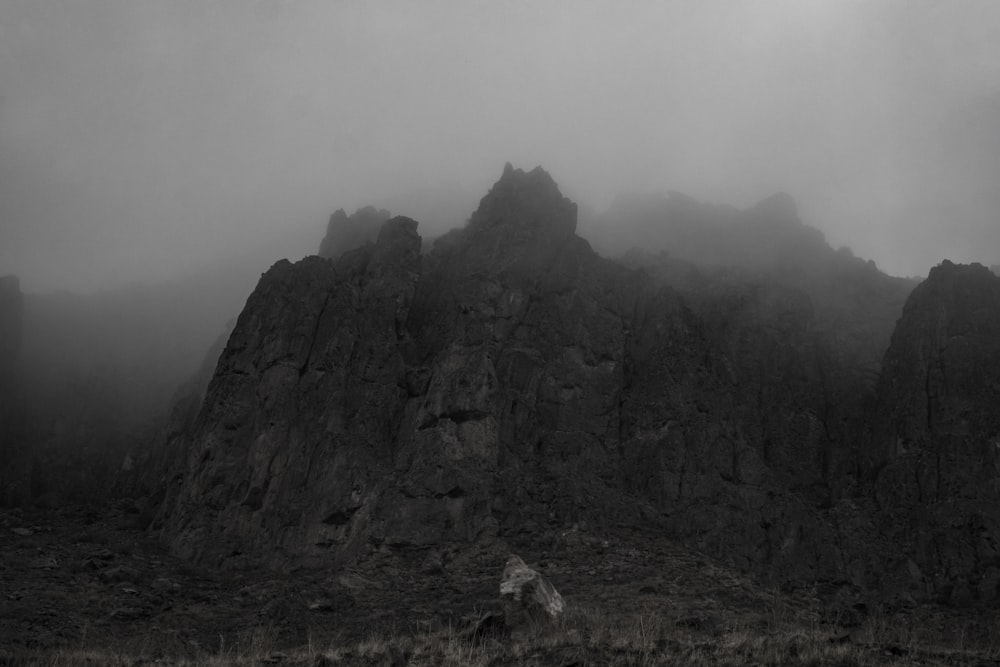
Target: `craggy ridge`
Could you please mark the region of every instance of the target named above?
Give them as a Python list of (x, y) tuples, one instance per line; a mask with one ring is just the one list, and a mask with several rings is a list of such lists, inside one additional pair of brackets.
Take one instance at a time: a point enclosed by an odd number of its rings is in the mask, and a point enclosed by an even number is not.
[[(770, 276), (678, 267), (677, 259), (649, 257), (628, 267), (599, 256), (576, 232), (576, 207), (540, 167), (527, 173), (508, 165), (466, 226), (442, 236), (424, 256), (416, 222), (399, 216), (385, 221), (376, 241), (330, 260), (315, 257), (276, 264), (262, 278), (234, 328), (193, 426), (167, 442), (184, 465), (145, 477), (171, 481), (145, 490), (157, 512), (154, 524), (177, 556), (228, 568), (348, 565), (378, 552), (494, 542), (533, 543), (582, 525), (604, 532), (633, 529), (677, 538), (738, 567), (789, 585), (822, 583), (830, 595), (888, 594), (890, 600), (994, 600), (1000, 583), (992, 477), (997, 423), (986, 417), (996, 384), (994, 330), (996, 279), (989, 271), (942, 264), (909, 298), (876, 384), (870, 366), (909, 287), (802, 234), (828, 269), (792, 266)], [(935, 422), (913, 432), (911, 413), (925, 414), (910, 377), (928, 377), (926, 348), (938, 349), (933, 330), (961, 327), (942, 358), (971, 370), (934, 385)], [(803, 226), (787, 196), (753, 209), (750, 219), (793, 230)], [(924, 469), (947, 440), (949, 453), (938, 467), (963, 493), (927, 495)], [(827, 283), (840, 275), (855, 281), (843, 291)]]

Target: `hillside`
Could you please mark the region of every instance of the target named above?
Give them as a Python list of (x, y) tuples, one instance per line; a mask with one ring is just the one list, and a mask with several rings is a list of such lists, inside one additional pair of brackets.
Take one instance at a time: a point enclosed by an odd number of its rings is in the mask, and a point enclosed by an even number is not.
[[(442, 237), (424, 257), (415, 222), (401, 217), (385, 222), (377, 242), (331, 261), (313, 258), (273, 266), (253, 293), (223, 353), (199, 416), (185, 440), (189, 457), (175, 501), (162, 508), (157, 522), (176, 555), (230, 568), (261, 564), (277, 567), (361, 562), (382, 547), (405, 550), (496, 540), (528, 543), (582, 524), (670, 535), (760, 577), (793, 586), (818, 582), (853, 595), (872, 594), (933, 599), (948, 591), (929, 577), (891, 578), (883, 573), (914, 558), (910, 544), (885, 539), (872, 524), (883, 512), (869, 482), (884, 463), (869, 456), (884, 435), (877, 430), (880, 390), (871, 363), (908, 285), (827, 247), (827, 266), (803, 261), (798, 289), (761, 271), (669, 281), (653, 264), (638, 271), (598, 256), (575, 232), (576, 208), (542, 169), (526, 172), (508, 166), (465, 227)], [(777, 197), (746, 214), (774, 228), (802, 228), (787, 197)]]

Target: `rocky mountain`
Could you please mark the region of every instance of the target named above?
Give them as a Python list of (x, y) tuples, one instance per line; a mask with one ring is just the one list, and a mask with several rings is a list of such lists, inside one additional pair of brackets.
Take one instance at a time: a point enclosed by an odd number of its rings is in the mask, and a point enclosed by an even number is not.
[(343, 209), (339, 209), (332, 214), (328, 222), (326, 233), (321, 243), (318, 254), (320, 257), (337, 259), (343, 253), (375, 240), (383, 223), (391, 217), (389, 211), (371, 206), (366, 206), (356, 211), (349, 216)]
[[(159, 495), (158, 527), (176, 555), (227, 567), (344, 565), (379, 550), (423, 549), (478, 541), (557, 545), (574, 531), (670, 535), (745, 570), (788, 584), (821, 582), (830, 591), (890, 590), (904, 598), (990, 598), (996, 586), (969, 583), (994, 571), (993, 459), (996, 333), (995, 278), (984, 269), (941, 265), (901, 306), (905, 287), (864, 262), (834, 251), (828, 278), (844, 277), (839, 303), (834, 284), (817, 291), (744, 271), (705, 273), (704, 267), (649, 261), (629, 266), (600, 257), (576, 232), (576, 207), (541, 168), (527, 172), (508, 166), (465, 226), (442, 236), (424, 256), (415, 221), (397, 216), (384, 222), (376, 241), (331, 260), (317, 257), (276, 264), (260, 279), (222, 353), (196, 419), (175, 434), (175, 451), (187, 452), (186, 464)], [(830, 331), (823, 314), (837, 311), (880, 332), (902, 313), (881, 371), (845, 366), (845, 360), (870, 358), (877, 341)], [(777, 228), (797, 228), (789, 199), (781, 196), (749, 212)]]
[(731, 207), (707, 204), (673, 191), (669, 196), (636, 194), (618, 196), (608, 211), (589, 220), (581, 232), (603, 253), (616, 258), (633, 248), (664, 249), (674, 258), (705, 267), (736, 267), (774, 271), (807, 265), (817, 255), (823, 255), (829, 250), (821, 232), (800, 222), (794, 200), (787, 193), (776, 193), (744, 212)]
[(965, 604), (974, 599), (995, 600), (1000, 592), (1000, 412), (1000, 278), (981, 265), (957, 265), (947, 261), (931, 270), (928, 279), (915, 289), (894, 332), (879, 384), (879, 401), (872, 446), (867, 454), (871, 491), (884, 515), (885, 534), (906, 549), (911, 577), (939, 598)]
[(873, 262), (857, 258), (848, 248), (832, 249), (821, 232), (801, 222), (794, 200), (784, 192), (772, 196), (745, 211), (705, 204), (675, 192), (667, 197), (634, 195), (619, 197), (607, 212), (588, 221), (584, 234), (602, 252), (613, 257), (622, 256), (627, 265), (648, 270), (698, 303), (704, 293), (723, 291), (740, 292), (752, 285), (757, 289), (804, 293), (814, 308), (815, 328), (830, 338), (831, 348), (844, 357), (838, 360), (838, 367), (865, 374), (873, 385), (886, 347), (906, 297), (918, 281), (891, 277), (879, 271)]

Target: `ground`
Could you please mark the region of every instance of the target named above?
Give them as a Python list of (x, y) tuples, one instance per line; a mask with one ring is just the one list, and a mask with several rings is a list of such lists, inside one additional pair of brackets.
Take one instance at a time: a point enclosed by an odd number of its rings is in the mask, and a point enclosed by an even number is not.
[[(127, 501), (98, 507), (0, 511), (0, 665), (192, 665), (282, 664), (293, 665), (602, 665), (606, 664), (749, 665), (1000, 665), (1000, 611), (986, 608), (955, 609), (926, 605), (891, 611), (821, 587), (781, 592), (661, 537), (634, 534), (610, 536), (588, 529), (561, 532), (512, 546), (501, 543), (440, 550), (380, 549), (360, 566), (339, 570), (226, 572), (192, 566), (170, 556)], [(512, 550), (549, 578), (567, 601), (567, 611), (559, 622), (510, 637), (478, 622), (496, 609), (500, 573)]]

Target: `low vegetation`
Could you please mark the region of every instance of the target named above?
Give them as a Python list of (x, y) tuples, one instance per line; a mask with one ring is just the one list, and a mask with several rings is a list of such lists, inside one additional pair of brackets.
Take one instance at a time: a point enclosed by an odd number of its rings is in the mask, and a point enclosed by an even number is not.
[(1000, 665), (1000, 641), (977, 642), (974, 646), (960, 636), (950, 645), (925, 644), (914, 629), (895, 625), (887, 618), (875, 613), (851, 633), (834, 626), (803, 625), (785, 609), (769, 609), (770, 620), (756, 619), (748, 623), (734, 615), (721, 627), (677, 614), (668, 608), (658, 614), (617, 616), (603, 609), (574, 607), (557, 623), (519, 635), (507, 636), (477, 632), (474, 626), (445, 625), (423, 631), (376, 630), (360, 641), (315, 640), (310, 636), (303, 646), (281, 648), (275, 627), (262, 626), (243, 632), (231, 642), (220, 636), (218, 646), (211, 649), (196, 646), (174, 647), (175, 652), (159, 647), (132, 644), (118, 648), (67, 648), (26, 652), (18, 655), (0, 653), (0, 664), (72, 667), (83, 665), (136, 666), (145, 665), (205, 665), (211, 667), (282, 665), (316, 666), (331, 665), (429, 665), (478, 666), (529, 665), (686, 665), (690, 666), (803, 665), (875, 666), (880, 665)]

